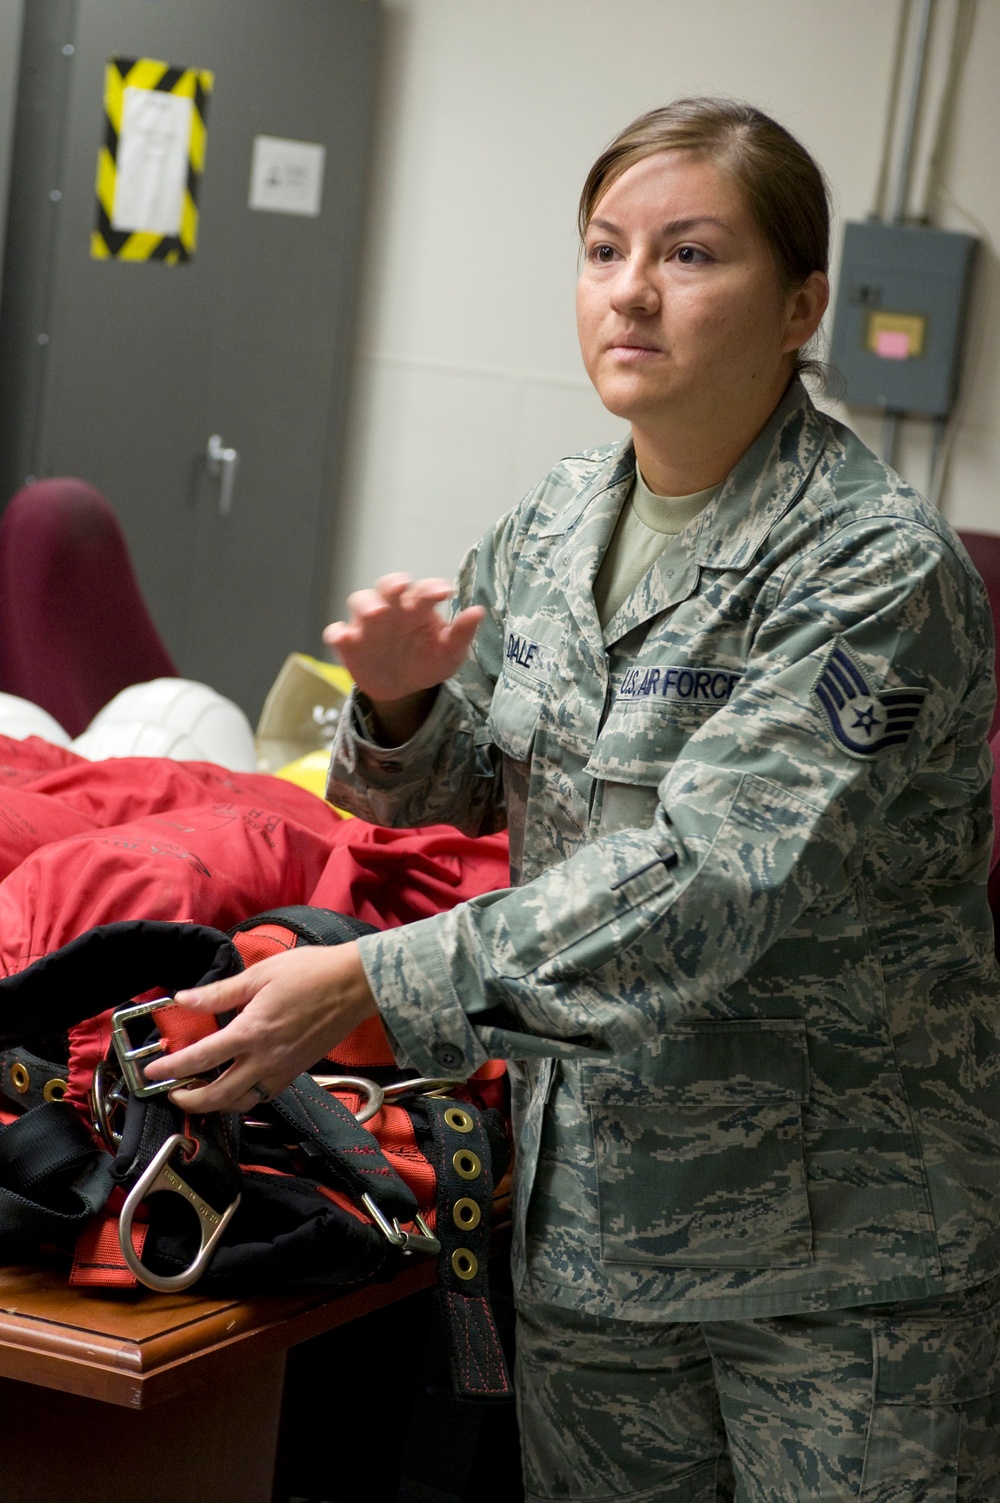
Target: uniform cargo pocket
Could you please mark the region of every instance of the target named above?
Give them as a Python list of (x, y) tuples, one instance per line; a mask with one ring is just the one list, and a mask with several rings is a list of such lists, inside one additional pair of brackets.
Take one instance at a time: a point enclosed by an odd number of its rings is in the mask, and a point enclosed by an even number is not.
[(860, 1497), (864, 1503), (909, 1503), (919, 1478), (921, 1499), (929, 1503), (955, 1503), (955, 1499), (996, 1497), (996, 1438), (1000, 1430), (1000, 1280), (995, 1279), (912, 1314), (904, 1311), (873, 1320), (874, 1406), (869, 1427)]
[(809, 1073), (804, 1025), (798, 1019), (699, 1024), (673, 1030), (663, 1041), (661, 1055), (642, 1076), (604, 1063), (585, 1067), (584, 1097), (592, 1116), (599, 1201), (602, 1261), (638, 1265), (721, 1268), (803, 1266), (812, 1260), (812, 1238), (803, 1155), (801, 1111), (808, 1093)]

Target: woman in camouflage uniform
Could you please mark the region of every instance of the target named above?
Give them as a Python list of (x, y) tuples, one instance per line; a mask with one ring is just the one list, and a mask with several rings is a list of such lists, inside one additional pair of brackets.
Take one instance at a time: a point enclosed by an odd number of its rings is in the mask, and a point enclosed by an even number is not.
[(300, 949), (187, 999), (209, 1009), (244, 1008), (224, 1031), (170, 1061), (183, 1073), (235, 1061), (216, 1083), (176, 1095), (191, 1107), (252, 1106), (379, 1009), (402, 1060), (428, 1074), (469, 1072), (490, 1055), (510, 1060), (519, 1138), (514, 1260), (527, 1492), (532, 1499), (714, 1500), (901, 1499), (1000, 1500), (1000, 1018), (986, 882), (992, 646), (983, 589), (946, 522), (843, 427), (815, 409), (798, 377), (800, 354), (827, 306), (827, 203), (820, 172), (800, 144), (756, 109), (697, 99), (652, 112), (629, 127), (596, 162), (583, 193), (578, 319), (585, 365), (606, 406), (631, 423), (630, 441), (563, 460), (466, 560), (450, 624), (434, 612), (450, 586), (393, 575), (351, 598), (352, 619), (328, 631), (359, 685), (334, 753), (330, 796), (374, 822), (510, 829), (512, 887), (430, 920), (330, 950)]

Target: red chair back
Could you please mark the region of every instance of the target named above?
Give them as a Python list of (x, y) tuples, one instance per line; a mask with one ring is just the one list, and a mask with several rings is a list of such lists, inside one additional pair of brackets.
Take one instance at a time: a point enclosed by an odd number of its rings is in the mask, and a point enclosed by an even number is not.
[(54, 716), (72, 737), (81, 733), (101, 707), (127, 685), (178, 673), (144, 604), (119, 521), (103, 495), (78, 479), (48, 479), (22, 489), (11, 500), (0, 521), (0, 690), (33, 701)]
[[(1000, 681), (1000, 535), (970, 531), (959, 531), (958, 535), (985, 585), (992, 612), (998, 664), (997, 677)], [(1000, 699), (998, 701), (990, 731), (991, 738), (1000, 730)]]

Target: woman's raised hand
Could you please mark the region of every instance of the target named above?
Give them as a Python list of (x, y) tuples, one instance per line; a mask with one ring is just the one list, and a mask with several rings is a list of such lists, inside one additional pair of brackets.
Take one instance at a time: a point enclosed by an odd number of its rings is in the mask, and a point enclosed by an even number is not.
[(412, 580), (407, 574), (392, 573), (377, 580), (374, 587), (353, 593), (348, 600), (350, 619), (327, 626), (322, 639), (337, 652), (358, 686), (376, 706), (422, 695), (456, 672), (463, 662), (484, 612), (481, 606), (467, 608), (446, 622), (435, 608), (453, 594), (453, 585), (445, 579)]

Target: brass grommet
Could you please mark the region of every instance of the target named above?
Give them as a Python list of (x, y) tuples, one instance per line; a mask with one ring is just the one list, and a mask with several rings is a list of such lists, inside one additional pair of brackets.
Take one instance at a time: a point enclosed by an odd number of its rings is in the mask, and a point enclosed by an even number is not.
[(455, 1202), (452, 1213), (454, 1223), (459, 1229), (466, 1230), (475, 1229), (480, 1223), (482, 1217), (481, 1208), (474, 1199), (463, 1197)]
[(479, 1266), (477, 1257), (468, 1249), (460, 1247), (453, 1252), (451, 1260), (453, 1270), (458, 1277), (464, 1280), (470, 1280), (476, 1276)]
[(47, 1102), (63, 1101), (68, 1092), (68, 1082), (60, 1078), (52, 1078), (46, 1082), (43, 1091), (43, 1099)]
[(482, 1165), (478, 1156), (471, 1149), (459, 1149), (452, 1158), (452, 1164), (457, 1174), (463, 1179), (470, 1180), (477, 1179), (482, 1171)]
[(31, 1085), (31, 1078), (28, 1069), (20, 1062), (16, 1062), (10, 1068), (10, 1080), (13, 1087), (20, 1095), (27, 1092)]
[(464, 1134), (474, 1130), (474, 1121), (470, 1114), (457, 1107), (452, 1107), (445, 1110), (443, 1114), (445, 1123), (455, 1131)]

